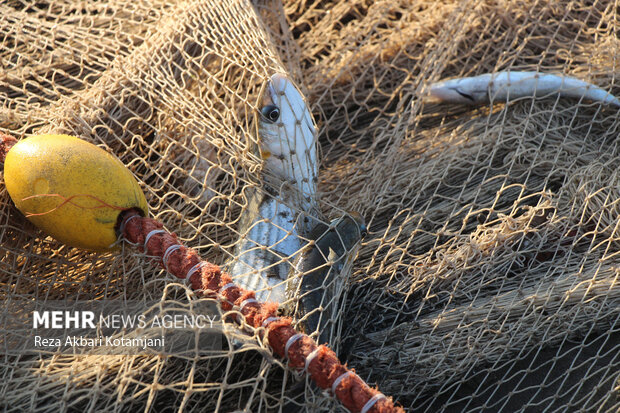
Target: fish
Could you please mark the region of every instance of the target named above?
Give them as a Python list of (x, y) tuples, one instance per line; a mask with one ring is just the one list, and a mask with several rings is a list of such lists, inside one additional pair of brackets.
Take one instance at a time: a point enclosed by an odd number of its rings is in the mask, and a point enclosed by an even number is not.
[(298, 322), (301, 329), (305, 334), (316, 336), (318, 342), (331, 344), (336, 332), (341, 297), (349, 277), (353, 263), (358, 253), (362, 239), (366, 236), (367, 231), (364, 219), (359, 213), (351, 212), (331, 221), (329, 225), (321, 223), (316, 225), (309, 236), (310, 242), (296, 258), (293, 273), (289, 276), (287, 286), (287, 295), (298, 297), (294, 302), (294, 308), (288, 310)]
[(430, 96), (432, 100), (455, 103), (470, 104), (488, 103), (492, 101), (512, 101), (519, 98), (530, 97), (544, 97), (556, 94), (562, 97), (567, 97), (579, 99), (585, 99), (613, 106), (620, 107), (620, 100), (600, 87), (573, 77), (526, 71), (515, 71), (509, 72), (505, 71), (491, 74), (484, 74), (479, 76), (453, 79), (430, 84)]
[(245, 188), (248, 202), (239, 219), (240, 239), (234, 250), (234, 259), (225, 266), (235, 282), (243, 288), (255, 291), (257, 300), (283, 303), (289, 299), (286, 293), (286, 282), (293, 268), (293, 261), (309, 241), (307, 236), (322, 218), (318, 208), (317, 189), (318, 176), (317, 129), (308, 106), (302, 94), (292, 81), (285, 74), (275, 73), (266, 83), (261, 94), (261, 105), (256, 115), (257, 133), (257, 143), (253, 151), (264, 161), (261, 170), (261, 187), (249, 186)]

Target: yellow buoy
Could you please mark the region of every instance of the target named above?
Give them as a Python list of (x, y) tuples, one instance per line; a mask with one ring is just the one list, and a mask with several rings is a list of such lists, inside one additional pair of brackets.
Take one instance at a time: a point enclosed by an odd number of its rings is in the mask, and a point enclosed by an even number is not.
[(138, 208), (146, 215), (148, 209), (145, 197), (132, 173), (114, 156), (90, 143), (69, 135), (39, 135), (20, 140), (7, 154), (4, 166), (4, 178), (6, 187), (17, 208), (35, 225), (56, 239), (71, 246), (97, 251), (111, 250), (117, 239), (115, 228), (119, 213), (129, 208)]

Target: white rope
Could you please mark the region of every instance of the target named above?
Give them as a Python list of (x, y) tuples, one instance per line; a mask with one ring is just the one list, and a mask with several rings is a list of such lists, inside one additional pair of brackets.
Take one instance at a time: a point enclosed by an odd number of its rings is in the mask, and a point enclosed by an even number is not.
[(279, 320), (280, 320), (280, 317), (268, 317), (263, 321), (262, 326), (265, 327), (272, 322)]
[(350, 375), (351, 375), (355, 374), (351, 371), (347, 371), (338, 377), (334, 382), (331, 389), (333, 394), (335, 394), (335, 392), (338, 386), (342, 380)]
[(361, 411), (361, 413), (366, 413), (373, 407), (376, 402), (382, 399), (386, 399), (386, 396), (381, 393), (379, 393), (375, 395), (369, 400), (367, 402), (363, 407)]
[(284, 354), (288, 359), (288, 353), (291, 345), (304, 336), (304, 334), (298, 333), (289, 338), (285, 346), (285, 350)]
[(197, 271), (201, 268), (206, 264), (208, 264), (204, 261), (200, 261), (200, 262), (196, 264), (189, 270), (188, 270), (187, 274), (185, 278), (186, 282), (189, 282), (191, 277)]
[(305, 372), (309, 371), (308, 370), (308, 368), (312, 360), (318, 355), (319, 351), (319, 347), (316, 348), (316, 349), (309, 354), (306, 358), (304, 369)]
[(258, 303), (258, 301), (257, 300), (253, 298), (251, 298), (244, 300), (240, 305), (240, 311), (243, 310), (244, 306), (251, 303)]
[(178, 250), (182, 247), (180, 244), (176, 244), (169, 246), (166, 250), (163, 256), (162, 262), (167, 272), (168, 270), (168, 261), (172, 253)]
[[(121, 223), (121, 225), (119, 229), (119, 235), (120, 233), (119, 240), (124, 237), (124, 231), (127, 223), (131, 221), (131, 220), (135, 218), (140, 217), (139, 215), (132, 215)], [(137, 244), (130, 242), (125, 238), (125, 241), (132, 245), (137, 245)], [(117, 241), (110, 246), (111, 247), (119, 241)]]
[(220, 294), (224, 292), (226, 289), (234, 287), (238, 287), (237, 286), (236, 284), (231, 282), (223, 286), (219, 291)]
[(160, 233), (164, 233), (167, 231), (160, 229), (156, 229), (158, 230), (153, 230), (148, 233), (145, 239), (144, 244), (144, 249), (146, 252), (147, 248), (147, 245), (151, 237), (156, 234)]

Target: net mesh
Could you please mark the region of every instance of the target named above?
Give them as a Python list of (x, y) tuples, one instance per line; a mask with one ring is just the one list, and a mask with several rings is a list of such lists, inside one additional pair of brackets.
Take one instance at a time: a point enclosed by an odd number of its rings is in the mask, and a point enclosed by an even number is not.
[[(260, 159), (250, 150), (256, 138), (253, 121), (263, 81), (276, 71), (289, 73), (306, 95), (320, 130), (320, 207), (327, 218), (345, 211), (360, 211), (370, 228), (355, 261), (337, 322), (342, 328), (332, 339), (342, 358), (362, 377), (413, 411), (506, 411), (547, 409), (551, 411), (617, 411), (620, 406), (620, 264), (620, 159), (618, 110), (585, 99), (527, 98), (475, 107), (424, 102), (429, 84), (440, 79), (508, 70), (541, 71), (575, 76), (619, 96), (618, 5), (611, 1), (284, 1), (127, 1), (105, 1), (10, 1), (0, 4), (0, 128), (20, 138), (33, 133), (66, 133), (79, 136), (116, 154), (137, 178), (145, 192), (153, 216), (212, 263), (223, 264), (230, 260), (239, 237), (238, 219), (247, 203), (244, 187), (259, 185)], [(37, 411), (98, 410), (277, 410), (283, 405), (328, 411), (341, 407), (304, 380), (299, 384), (294, 374), (272, 356), (254, 330), (225, 329), (230, 349), (207, 353), (196, 350), (192, 356), (75, 356), (57, 353), (2, 358), (0, 392), (3, 408)], [(83, 299), (187, 300), (188, 289), (127, 246), (117, 253), (93, 254), (64, 246), (37, 230), (17, 212), (2, 184), (0, 188), (0, 290), (6, 306), (16, 299), (53, 300)]]

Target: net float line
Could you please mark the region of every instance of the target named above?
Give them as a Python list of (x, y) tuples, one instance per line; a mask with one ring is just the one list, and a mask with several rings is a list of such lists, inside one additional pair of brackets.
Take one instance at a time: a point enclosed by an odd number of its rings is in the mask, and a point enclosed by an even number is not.
[[(222, 308), (226, 311), (237, 308), (244, 317), (246, 323), (256, 328), (265, 327), (269, 344), (277, 355), (288, 360), (289, 367), (297, 369), (303, 369), (320, 388), (331, 390), (332, 394), (349, 410), (356, 413), (372, 413), (405, 412), (401, 407), (395, 406), (391, 398), (386, 397), (378, 390), (370, 387), (352, 370), (341, 364), (336, 354), (325, 345), (319, 345), (309, 336), (297, 332), (292, 326), (292, 319), (276, 316), (278, 304), (271, 302), (263, 303), (256, 300), (254, 291), (248, 291), (234, 284), (230, 275), (222, 271), (218, 266), (201, 259), (196, 251), (181, 244), (174, 233), (170, 233), (163, 229), (163, 224), (153, 219), (142, 217), (136, 210), (128, 210), (119, 215), (119, 234), (130, 243), (138, 245), (140, 250), (151, 256), (159, 257), (158, 263), (169, 272), (179, 278), (187, 280), (193, 289), (205, 295), (217, 295), (220, 299)], [(5, 157), (11, 147), (17, 143), (17, 139), (0, 132), (0, 163), (4, 163)]]
[(159, 258), (155, 261), (167, 271), (177, 277), (188, 281), (194, 291), (207, 295), (218, 295), (223, 310), (228, 311), (236, 307), (244, 317), (246, 323), (256, 328), (265, 327), (269, 345), (278, 356), (287, 359), (290, 367), (296, 369), (303, 369), (321, 389), (329, 389), (346, 408), (355, 413), (373, 413), (404, 412), (403, 407), (395, 406), (391, 398), (385, 396), (377, 389), (372, 388), (351, 369), (342, 364), (333, 350), (324, 345), (319, 345), (309, 336), (299, 333), (294, 329), (290, 318), (275, 316), (279, 304), (271, 302), (260, 302), (255, 299), (255, 292), (244, 289), (233, 283), (231, 276), (221, 270), (219, 266), (202, 260), (196, 251), (181, 244), (174, 233), (170, 233), (163, 229), (163, 224), (153, 219), (143, 217), (136, 212), (129, 211), (122, 214), (120, 229), (121, 235), (130, 243), (137, 245), (140, 250), (150, 256)]

